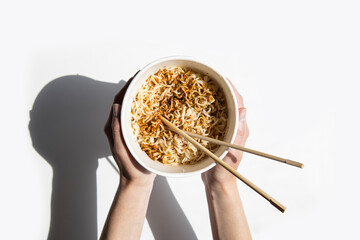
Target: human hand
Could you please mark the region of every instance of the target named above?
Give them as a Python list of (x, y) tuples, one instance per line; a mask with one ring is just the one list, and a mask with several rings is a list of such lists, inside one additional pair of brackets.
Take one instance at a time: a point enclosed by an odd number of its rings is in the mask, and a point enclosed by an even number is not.
[(133, 157), (129, 151), (125, 143), (122, 135), (120, 121), (120, 117), (121, 105), (126, 91), (129, 85), (132, 80), (132, 77), (125, 85), (121, 90), (115, 97), (109, 117), (105, 125), (104, 130), (109, 142), (110, 147), (114, 158), (119, 168), (120, 172), (120, 176), (121, 182), (125, 183), (134, 183), (139, 185), (143, 185), (152, 184), (156, 175), (156, 174), (150, 172), (141, 166)]
[[(202, 179), (205, 185), (205, 186), (215, 188), (224, 188), (222, 187), (236, 184), (236, 179), (233, 175), (220, 165), (216, 163), (216, 166), (206, 172), (202, 173)], [(229, 81), (235, 93), (238, 106), (239, 116), (239, 122), (236, 136), (234, 144), (244, 146), (246, 141), (249, 134), (249, 129), (246, 122), (246, 108), (244, 108), (243, 98), (238, 92), (233, 84)], [(233, 149), (231, 148), (228, 153), (223, 160), (233, 168), (237, 169), (239, 165), (242, 158), (243, 152), (238, 150)]]

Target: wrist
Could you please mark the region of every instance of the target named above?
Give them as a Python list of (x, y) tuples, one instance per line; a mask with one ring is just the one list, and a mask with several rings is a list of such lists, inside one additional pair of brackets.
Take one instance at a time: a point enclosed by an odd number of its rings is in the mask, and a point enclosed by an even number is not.
[(120, 175), (120, 179), (119, 186), (121, 188), (133, 188), (147, 190), (147, 189), (151, 191), (153, 186), (154, 178), (147, 178), (131, 179), (127, 178), (124, 176)]
[(230, 195), (234, 193), (234, 192), (238, 192), (237, 183), (235, 178), (234, 181), (218, 182), (214, 182), (210, 183), (204, 182), (204, 183), (206, 190), (207, 191), (213, 195), (213, 194), (217, 195), (218, 194), (224, 195), (225, 193), (226, 195), (230, 194)]

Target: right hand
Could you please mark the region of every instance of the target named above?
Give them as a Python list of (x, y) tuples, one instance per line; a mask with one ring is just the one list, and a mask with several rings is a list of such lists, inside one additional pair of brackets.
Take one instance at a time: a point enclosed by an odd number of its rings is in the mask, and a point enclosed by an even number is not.
[[(222, 188), (227, 185), (236, 184), (236, 178), (229, 172), (225, 168), (218, 164), (217, 165), (205, 173), (202, 173), (202, 179), (205, 185), (209, 187)], [(239, 114), (239, 122), (236, 136), (234, 144), (244, 146), (249, 134), (249, 129), (247, 125), (246, 118), (246, 108), (244, 108), (243, 98), (238, 92), (232, 83), (229, 81), (235, 93), (237, 101)], [(231, 148), (228, 153), (223, 160), (233, 168), (236, 170), (238, 167), (242, 158), (243, 152), (235, 149)]]

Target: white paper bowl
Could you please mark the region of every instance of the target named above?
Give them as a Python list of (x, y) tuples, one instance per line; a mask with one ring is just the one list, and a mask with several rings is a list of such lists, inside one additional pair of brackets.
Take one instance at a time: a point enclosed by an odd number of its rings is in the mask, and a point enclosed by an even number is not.
[[(235, 95), (228, 81), (219, 73), (209, 66), (190, 57), (178, 56), (173, 56), (171, 57), (161, 58), (149, 64), (139, 71), (130, 84), (125, 94), (121, 110), (121, 126), (123, 137), (128, 148), (131, 153), (137, 161), (141, 165), (148, 170), (162, 176), (171, 177), (179, 177), (190, 176), (204, 172), (216, 165), (210, 157), (206, 157), (199, 162), (193, 165), (175, 165), (163, 164), (158, 161), (154, 161), (149, 158), (145, 152), (141, 150), (140, 146), (137, 142), (131, 126), (131, 105), (134, 97), (138, 91), (138, 90), (150, 75), (155, 73), (161, 68), (175, 66), (185, 67), (197, 72), (207, 75), (213, 80), (222, 88), (225, 95), (228, 109), (228, 120), (227, 131), (224, 138), (224, 141), (233, 143), (236, 135), (236, 130), (238, 126), (238, 107)], [(222, 146), (214, 153), (222, 159), (228, 153), (228, 147)]]

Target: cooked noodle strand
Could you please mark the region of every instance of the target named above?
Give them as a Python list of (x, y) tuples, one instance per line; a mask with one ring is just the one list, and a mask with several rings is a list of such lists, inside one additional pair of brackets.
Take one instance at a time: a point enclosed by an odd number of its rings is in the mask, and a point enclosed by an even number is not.
[[(221, 89), (208, 76), (204, 76), (191, 70), (179, 67), (162, 68), (157, 72), (151, 75), (142, 86), (133, 99), (131, 110), (131, 123), (134, 134), (142, 150), (146, 152), (151, 159), (159, 161), (165, 164), (193, 164), (199, 161), (204, 157), (203, 153), (179, 135), (170, 131), (161, 121), (157, 116), (162, 115), (182, 130), (211, 137), (218, 139), (223, 139), (227, 125), (227, 109), (224, 95)], [(196, 139), (202, 145), (212, 151), (216, 150), (217, 146), (204, 140)]]

